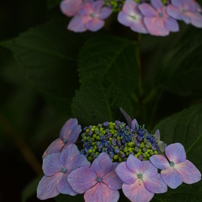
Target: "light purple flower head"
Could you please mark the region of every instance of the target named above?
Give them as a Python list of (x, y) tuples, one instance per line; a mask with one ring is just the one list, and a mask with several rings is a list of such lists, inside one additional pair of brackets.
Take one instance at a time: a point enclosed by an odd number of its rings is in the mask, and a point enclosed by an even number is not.
[(141, 33), (148, 33), (148, 32), (143, 22), (143, 16), (140, 11), (138, 7), (138, 4), (136, 3), (132, 0), (126, 0), (123, 7), (121, 12), (119, 12), (118, 17), (118, 21), (122, 24), (131, 28), (131, 30)]
[(183, 20), (186, 24), (192, 23), (191, 24), (197, 27), (202, 28), (202, 15), (200, 14), (201, 10), (201, 9), (198, 3), (192, 0), (171, 0), (172, 4), (170, 4), (167, 8), (167, 13), (174, 18), (179, 20)]
[(120, 189), (122, 185), (122, 182), (115, 172), (115, 169), (118, 164), (119, 163), (112, 163), (112, 162), (109, 156), (105, 153), (101, 153), (93, 162), (91, 166), (84, 166), (77, 169), (71, 172), (67, 179), (74, 191), (80, 194), (81, 194), (85, 193), (84, 198), (86, 202), (104, 201), (117, 202), (119, 198), (119, 194), (118, 189)]
[(126, 162), (123, 162), (119, 164), (115, 170), (117, 174), (121, 179), (123, 182), (122, 190), (126, 197), (130, 199), (132, 201), (138, 201), (136, 202), (142, 201), (146, 202), (150, 201), (153, 197), (155, 192), (156, 193), (163, 193), (167, 192), (167, 187), (166, 185), (161, 178), (156, 167), (153, 166), (150, 162), (151, 161), (141, 161), (133, 155), (130, 155), (127, 160)]
[(184, 182), (188, 184), (196, 183), (197, 182), (201, 180), (201, 174), (197, 168), (188, 160), (186, 160), (186, 154), (183, 146), (179, 143), (169, 144), (165, 149), (165, 153), (168, 159), (168, 160), (162, 155), (154, 155), (150, 157), (150, 161), (151, 161), (153, 165), (162, 170), (161, 172), (161, 176), (164, 181), (170, 188), (174, 189), (176, 188)]
[(77, 13), (70, 22), (68, 26), (68, 29), (75, 32), (83, 32), (87, 30), (94, 31), (92, 32), (97, 31), (103, 27), (105, 23), (104, 21), (112, 12), (111, 8), (103, 7), (105, 3), (104, 0), (99, 0), (95, 2), (89, 2), (82, 4)]
[(68, 145), (70, 146), (65, 147), (65, 149), (60, 153), (53, 153), (44, 158), (42, 168), (45, 175), (41, 180), (38, 185), (37, 190), (37, 197), (42, 200), (43, 200), (57, 196), (59, 193), (66, 194), (73, 196), (77, 194), (75, 191), (73, 191), (68, 181), (67, 180), (68, 175), (74, 170), (79, 167), (84, 166), (88, 166), (91, 164), (87, 160), (85, 156), (81, 154), (80, 153), (76, 145), (72, 144)]
[(73, 118), (71, 118), (64, 124), (60, 132), (59, 138), (52, 142), (46, 150), (43, 155), (42, 158), (44, 158), (48, 155), (53, 153), (57, 153), (61, 151), (61, 150), (69, 145), (69, 144), (74, 143), (76, 142), (81, 131), (81, 127), (78, 123), (77, 119)]
[(164, 36), (168, 35), (170, 31), (175, 32), (179, 31), (179, 27), (177, 21), (173, 18), (168, 15), (166, 11), (166, 5), (165, 7), (161, 1), (162, 0), (151, 0), (151, 5), (147, 3), (140, 4), (139, 7), (140, 10), (144, 16), (144, 22), (148, 31), (151, 35), (160, 36)]

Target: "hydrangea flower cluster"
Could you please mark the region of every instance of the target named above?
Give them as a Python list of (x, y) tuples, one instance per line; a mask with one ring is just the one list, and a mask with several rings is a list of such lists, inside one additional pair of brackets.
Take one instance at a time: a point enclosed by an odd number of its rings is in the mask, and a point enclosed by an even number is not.
[[(186, 160), (186, 155), (185, 150), (182, 144), (178, 143), (171, 144), (167, 146), (164, 142), (160, 140), (160, 133), (158, 129), (154, 134), (149, 134), (144, 126), (139, 126), (136, 119), (132, 119), (122, 108), (121, 111), (126, 119), (128, 124), (119, 121), (111, 122), (106, 121), (102, 124), (98, 124), (98, 126), (89, 126), (84, 128), (83, 133), (81, 133), (81, 127), (78, 123), (77, 119), (69, 119), (62, 128), (60, 133), (60, 137), (53, 142), (44, 153), (43, 158), (43, 163), (42, 167), (44, 176), (39, 183), (37, 189), (37, 197), (42, 200), (55, 197), (59, 194), (65, 194), (73, 196), (80, 194), (84, 194), (84, 198), (85, 202), (102, 202), (104, 201), (117, 202), (120, 196), (118, 190), (121, 189), (126, 197), (133, 202), (139, 202), (141, 201), (148, 202), (153, 198), (154, 194), (158, 194), (167, 192), (168, 188), (175, 189), (183, 183), (190, 184), (195, 183), (201, 180), (201, 172), (188, 160)], [(83, 145), (83, 148), (80, 152), (75, 144), (78, 139), (80, 132)]]
[(151, 1), (143, 0), (63, 0), (60, 5), (61, 10), (63, 14), (69, 17), (73, 17), (68, 25), (68, 29), (75, 32), (83, 32), (87, 30), (93, 31), (97, 31), (103, 27), (105, 23), (104, 20), (110, 16), (112, 12), (118, 12), (118, 22), (128, 27), (132, 30), (139, 33), (148, 33), (152, 35), (159, 36), (165, 36), (172, 32), (178, 32), (179, 28), (177, 20), (182, 20), (187, 24), (191, 24), (196, 27), (202, 28), (202, 10), (199, 4), (194, 0), (149, 0)]

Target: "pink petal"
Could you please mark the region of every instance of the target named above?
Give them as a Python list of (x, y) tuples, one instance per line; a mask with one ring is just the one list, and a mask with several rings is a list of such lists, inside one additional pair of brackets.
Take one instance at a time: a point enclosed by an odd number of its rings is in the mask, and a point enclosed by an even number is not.
[(93, 11), (97, 13), (98, 12), (99, 12), (102, 7), (105, 3), (103, 0), (99, 0), (95, 2), (92, 4), (92, 7)]
[(61, 171), (63, 167), (64, 166), (60, 163), (59, 158), (60, 153), (54, 153), (49, 155), (43, 159), (43, 163), (42, 167), (43, 171), (46, 176), (51, 176), (56, 174), (57, 173), (61, 172)]
[(100, 12), (98, 16), (99, 19), (103, 20), (107, 18), (111, 15), (112, 11), (110, 8), (103, 7)]
[(64, 174), (63, 175), (57, 186), (58, 193), (59, 192), (62, 194), (67, 194), (73, 196), (75, 196), (77, 193), (74, 191), (73, 190), (68, 181), (67, 180), (67, 175), (66, 173)]
[(111, 173), (111, 171), (113, 167), (112, 162), (110, 158), (107, 153), (104, 152), (100, 154), (93, 162), (90, 169), (92, 170), (96, 173), (97, 177), (101, 177), (101, 178), (108, 174), (110, 171)]
[(85, 26), (87, 22), (91, 19), (90, 17), (86, 17), (74, 16), (71, 20), (69, 24), (68, 25), (68, 29), (75, 32), (83, 32), (87, 30), (86, 26)]
[(42, 157), (43, 158), (44, 158), (48, 155), (53, 153), (57, 153), (60, 152), (64, 145), (63, 141), (59, 138), (55, 140), (48, 146), (48, 147), (44, 153)]
[(167, 186), (163, 180), (162, 179), (160, 175), (161, 174), (157, 174), (157, 175), (153, 177), (149, 177), (145, 179), (146, 178), (142, 177), (144, 178), (143, 181), (146, 188), (148, 190), (153, 193), (163, 193), (167, 192)]
[(131, 201), (138, 202), (148, 202), (153, 198), (154, 194), (154, 193), (151, 192), (146, 189), (142, 180), (141, 179), (137, 179), (135, 183), (133, 184), (123, 184), (122, 188), (123, 192), (127, 198)]
[(109, 189), (106, 185), (100, 182), (101, 183), (98, 183), (93, 187), (87, 191), (84, 195), (84, 198), (86, 202), (117, 202), (119, 198), (119, 192), (117, 190), (113, 190)]
[(141, 3), (138, 7), (143, 15), (150, 18), (151, 17), (157, 17), (158, 15), (157, 11), (151, 6), (149, 5), (151, 4), (144, 3), (142, 5)]
[(142, 161), (142, 169), (141, 174), (143, 174), (143, 177), (150, 178), (156, 175), (158, 170), (154, 165), (151, 165), (153, 164), (149, 161)]
[(184, 162), (186, 159), (186, 155), (185, 150), (182, 144), (178, 143), (173, 143), (175, 144), (171, 144), (166, 147), (165, 152), (166, 155), (169, 160), (170, 161), (175, 163), (176, 164), (182, 162)]
[(133, 173), (138, 174), (142, 172), (142, 161), (141, 161), (133, 155), (129, 155), (129, 156), (126, 163), (129, 170)]
[(136, 174), (129, 170), (126, 164), (126, 162), (123, 162), (119, 164), (115, 170), (115, 171), (119, 177), (122, 181), (128, 184), (132, 184), (136, 181), (137, 177), (137, 174)]
[(113, 167), (111, 172), (110, 172), (102, 178), (103, 183), (105, 183), (110, 189), (114, 190), (121, 189), (123, 183), (121, 179), (118, 176), (115, 171), (116, 167), (120, 164), (116, 163), (113, 163)]
[(94, 32), (99, 30), (100, 29), (104, 26), (104, 21), (102, 20), (97, 19), (99, 18), (94, 18), (90, 20), (86, 23), (86, 28), (89, 30)]
[(86, 192), (89, 189), (94, 186), (97, 182), (97, 176), (94, 172), (90, 170), (89, 166), (83, 166), (79, 168), (78, 168), (73, 171), (68, 175), (67, 179), (74, 191), (80, 194), (82, 194)]
[(141, 15), (141, 14), (138, 8), (138, 4), (135, 2), (130, 0), (126, 0), (122, 9), (122, 11), (129, 15), (133, 16), (133, 15), (137, 13), (137, 14)]
[(201, 180), (201, 175), (200, 171), (196, 168), (194, 164), (187, 160), (186, 161), (182, 163), (176, 164), (174, 168), (181, 174), (183, 178), (183, 182), (187, 183), (188, 184), (196, 183), (197, 182)]
[(53, 176), (49, 177), (44, 176), (39, 183), (37, 189), (37, 198), (41, 199), (39, 200), (44, 200), (50, 198), (52, 198), (58, 195), (59, 195), (59, 193), (56, 188), (58, 183), (62, 177), (63, 173), (59, 173)]
[(164, 170), (170, 169), (170, 165), (166, 158), (162, 155), (154, 155), (150, 157), (150, 160), (155, 167), (159, 169)]
[(169, 17), (164, 21), (166, 29), (170, 31), (175, 32), (179, 31), (179, 26), (176, 20), (170, 17)]
[(164, 181), (170, 188), (175, 189), (180, 185), (182, 184), (183, 180), (183, 178), (180, 173), (179, 173), (173, 168), (172, 168), (168, 170), (162, 170), (161, 172), (161, 176)]
[(75, 157), (80, 154), (80, 153), (76, 145), (75, 144), (71, 144), (69, 145), (63, 149), (63, 150), (60, 154), (59, 159), (61, 163), (62, 164), (63, 164), (66, 169), (68, 169), (70, 165), (71, 165), (74, 160)]
[(60, 4), (60, 8), (62, 12), (62, 13), (68, 16), (72, 16), (76, 14), (80, 7), (82, 3), (82, 0), (63, 0)]
[(165, 36), (169, 34), (169, 32), (164, 25), (164, 22), (162, 18), (160, 17), (154, 17), (150, 18), (146, 17), (144, 18), (144, 22), (148, 31), (151, 35), (160, 36)]
[(65, 123), (60, 131), (60, 133), (59, 137), (63, 140), (63, 139), (67, 139), (68, 140), (71, 133), (74, 128), (74, 127), (78, 125), (78, 123), (77, 119), (74, 119), (72, 118), (70, 119)]
[(157, 9), (157, 10), (162, 8), (163, 6), (162, 2), (160, 1), (162, 0), (151, 0), (151, 3), (154, 8)]

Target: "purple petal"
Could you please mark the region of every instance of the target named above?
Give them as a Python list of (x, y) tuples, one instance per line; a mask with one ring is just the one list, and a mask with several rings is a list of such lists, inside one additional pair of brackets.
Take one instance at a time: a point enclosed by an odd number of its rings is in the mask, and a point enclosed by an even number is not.
[(155, 193), (163, 193), (167, 192), (167, 186), (163, 180), (162, 179), (160, 175), (161, 174), (157, 174), (157, 175), (153, 177), (148, 177), (146, 180), (144, 177), (144, 184), (147, 190), (148, 189), (150, 192)]
[(150, 157), (150, 160), (155, 167), (159, 169), (164, 170), (170, 169), (170, 165), (166, 158), (162, 155), (154, 155)]
[(72, 16), (76, 14), (82, 3), (82, 0), (63, 0), (60, 4), (60, 8), (63, 14), (67, 15), (68, 16)]
[(149, 178), (155, 176), (157, 173), (158, 169), (152, 165), (153, 164), (149, 161), (142, 161), (142, 168), (141, 172), (143, 175), (143, 177)]
[(112, 162), (110, 158), (107, 153), (104, 153), (104, 152), (100, 154), (93, 162), (90, 169), (94, 170), (94, 172), (95, 172), (97, 176), (102, 178), (103, 177), (110, 172), (111, 172), (111, 171), (113, 167)]
[(157, 130), (156, 130), (154, 135), (158, 142), (159, 140), (160, 142), (160, 132), (158, 128)]
[(92, 4), (92, 8), (94, 12), (99, 12), (102, 7), (105, 3), (104, 1), (100, 0), (97, 1)]
[(90, 170), (89, 166), (83, 166), (79, 168), (78, 168), (70, 173), (67, 178), (67, 179), (74, 191), (80, 194), (82, 194), (86, 192), (89, 189), (94, 186), (97, 182), (97, 176), (94, 172)]
[(160, 36), (165, 36), (169, 34), (169, 32), (166, 28), (164, 24), (164, 22), (162, 18), (160, 17), (154, 17), (150, 18), (146, 17), (144, 18), (144, 22), (148, 31), (151, 35)]
[(173, 5), (178, 7), (182, 7), (184, 3), (184, 0), (171, 0), (171, 1)]
[[(131, 125), (131, 129), (134, 130), (138, 127), (138, 123), (136, 119), (133, 119)], [(147, 31), (144, 33), (148, 33), (144, 24), (144, 29)], [(142, 22), (143, 24), (143, 21)], [(143, 33), (143, 32), (142, 31), (142, 33)]]
[(110, 8), (103, 7), (105, 8), (102, 8), (98, 16), (99, 18), (99, 19), (103, 20), (107, 18), (111, 15), (112, 11)]
[(77, 140), (81, 131), (81, 127), (82, 126), (78, 125), (74, 127), (71, 133), (68, 137), (67, 139), (69, 143), (75, 143)]
[(140, 15), (141, 15), (140, 12), (138, 8), (138, 6), (136, 2), (130, 0), (126, 0), (122, 9), (122, 11), (131, 16), (132, 16), (136, 13)]
[(116, 163), (113, 163), (113, 167), (111, 172), (110, 172), (102, 178), (103, 183), (105, 183), (110, 189), (114, 190), (121, 189), (123, 183), (121, 179), (118, 176), (115, 171), (116, 167), (120, 164)]
[(56, 188), (58, 183), (62, 177), (63, 174), (61, 173), (59, 173), (53, 176), (49, 177), (44, 176), (39, 183), (37, 189), (37, 198), (41, 199), (39, 200), (44, 200), (50, 198), (52, 198), (58, 195), (59, 195), (59, 193)]
[(196, 13), (191, 13), (191, 24), (195, 26), (195, 27), (202, 28), (202, 15), (198, 13), (194, 12)]
[[(124, 25), (129, 27), (132, 26), (132, 25), (134, 21), (132, 17), (125, 13), (126, 12), (121, 11), (120, 13), (119, 11), (118, 18), (118, 22)], [(128, 114), (125, 114), (121, 111), (125, 118), (129, 126), (130, 127), (131, 127), (132, 119), (126, 116)]]
[(42, 167), (43, 171), (46, 176), (51, 176), (56, 174), (57, 173), (61, 172), (61, 171), (63, 167), (64, 166), (60, 163), (59, 158), (60, 153), (54, 153), (49, 155), (43, 159), (43, 163)]
[(168, 15), (174, 18), (175, 19), (182, 20), (182, 18), (181, 14), (180, 9), (172, 5), (168, 5), (167, 7), (167, 11)]
[(151, 0), (151, 3), (153, 7), (157, 9), (157, 10), (162, 8), (163, 6), (162, 2), (160, 1), (162, 0)]
[(126, 163), (129, 170), (133, 173), (137, 174), (141, 172), (142, 172), (142, 161), (141, 161), (133, 155), (129, 155), (129, 156)]
[(157, 11), (151, 6), (149, 5), (151, 4), (144, 3), (142, 5), (141, 3), (138, 7), (144, 16), (149, 17), (149, 18), (152, 17), (157, 17), (158, 15)]
[(94, 18), (90, 20), (86, 23), (86, 28), (89, 30), (94, 32), (97, 31), (103, 27), (105, 23), (104, 22), (103, 20), (100, 20), (96, 18)]
[(67, 194), (72, 196), (76, 196), (74, 195), (78, 194), (74, 191), (73, 190), (68, 181), (67, 180), (67, 174), (65, 173), (59, 182), (57, 188), (58, 192), (60, 192), (62, 194)]
[(91, 13), (93, 13), (92, 6), (92, 4), (87, 2), (88, 3), (83, 4), (80, 8), (78, 12), (79, 15), (83, 17), (84, 16), (90, 16)]
[(70, 119), (65, 123), (60, 131), (60, 135), (59, 136), (62, 140), (64, 139), (68, 140), (71, 133), (74, 128), (74, 127), (78, 125), (78, 123), (77, 119), (74, 119), (72, 118)]
[(127, 162), (123, 162), (119, 164), (115, 170), (115, 171), (122, 181), (128, 184), (132, 184), (136, 181), (137, 177), (137, 175), (130, 171), (127, 166), (126, 163)]
[(151, 200), (153, 198), (154, 194), (154, 193), (151, 192), (146, 189), (142, 180), (140, 179), (139, 179), (133, 184), (123, 184), (122, 188), (123, 192), (128, 199), (130, 199), (130, 201), (139, 202), (147, 202)]
[[(139, 33), (145, 33), (143, 34), (147, 33), (148, 33), (148, 32), (142, 20), (141, 21), (137, 21), (133, 23), (131, 27), (130, 26), (131, 30), (132, 30)], [(135, 125), (138, 123), (134, 122), (137, 120), (134, 119), (132, 123), (131, 129), (134, 130), (136, 129), (134, 128), (138, 125)]]
[(182, 184), (183, 180), (183, 178), (180, 173), (179, 173), (173, 168), (172, 168), (168, 170), (162, 170), (161, 172), (161, 176), (164, 181), (170, 188), (174, 189), (178, 187), (178, 186)]
[(170, 17), (169, 17), (164, 21), (166, 29), (170, 31), (175, 32), (179, 31), (179, 26), (176, 20)]
[(171, 144), (166, 147), (165, 152), (166, 155), (169, 160), (170, 161), (175, 163), (175, 164), (183, 162), (186, 160), (186, 155), (183, 145), (179, 143), (173, 143), (175, 144)]
[(186, 161), (182, 163), (176, 164), (174, 168), (181, 174), (183, 178), (183, 182), (187, 183), (188, 184), (196, 183), (197, 182), (201, 180), (201, 175), (200, 171), (196, 168), (194, 164), (187, 160)]
[(78, 16), (74, 16), (71, 20), (69, 24), (68, 25), (68, 29), (75, 32), (83, 32), (87, 30), (86, 25), (85, 27), (86, 23), (90, 20), (90, 17), (85, 18)]
[(60, 152), (64, 145), (63, 141), (59, 138), (55, 140), (48, 146), (48, 147), (44, 153), (42, 157), (43, 158), (44, 158), (48, 155), (53, 153), (57, 153)]
[(90, 202), (102, 202), (100, 201), (107, 202), (117, 202), (119, 198), (119, 192), (117, 190), (113, 190), (109, 189), (106, 185), (100, 182), (101, 183), (98, 183), (93, 187), (87, 191), (84, 195), (84, 197), (85, 201)]
[(72, 163), (73, 160), (74, 162), (74, 157), (80, 154), (80, 153), (76, 145), (75, 144), (71, 144), (69, 145), (63, 149), (63, 150), (60, 154), (59, 159), (61, 163), (62, 164), (63, 164), (65, 168), (69, 168), (69, 165), (73, 164)]

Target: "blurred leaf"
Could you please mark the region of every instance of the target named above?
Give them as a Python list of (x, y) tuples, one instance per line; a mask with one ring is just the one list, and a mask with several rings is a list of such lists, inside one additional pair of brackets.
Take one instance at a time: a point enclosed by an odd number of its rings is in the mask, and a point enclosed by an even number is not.
[(22, 200), (22, 202), (25, 202), (31, 197), (35, 194), (36, 194), (36, 191), (38, 184), (42, 177), (42, 175), (41, 175), (37, 177), (28, 184), (23, 190), (21, 194)]
[(46, 0), (47, 8), (49, 10), (57, 6), (59, 6), (59, 3), (63, 0)]
[(88, 33), (82, 34), (76, 34), (72, 32), (66, 30), (66, 23), (62, 20), (55, 20), (43, 25), (31, 29), (25, 33), (14, 39), (0, 43), (12, 51), (14, 55), (16, 60), (20, 65), (25, 75), (33, 85), (41, 91), (55, 96), (66, 97), (73, 96), (75, 91), (78, 87), (77, 66), (77, 54), (85, 39), (89, 35)]
[[(202, 172), (202, 157), (201, 159), (202, 147), (202, 105), (195, 105), (188, 109), (184, 110), (165, 119), (155, 126), (153, 132), (157, 129), (160, 129), (161, 138), (165, 143), (169, 144), (179, 142), (184, 146), (187, 154), (187, 159), (194, 163), (195, 166)], [(160, 200), (164, 202), (179, 201), (194, 201), (192, 202), (200, 201), (202, 196), (202, 181), (198, 182), (198, 183), (190, 185), (184, 184), (175, 190), (170, 189), (167, 193), (160, 195), (155, 195), (159, 198), (163, 200)]]
[(78, 118), (79, 122), (84, 125), (97, 124), (106, 121), (114, 121), (118, 118), (117, 114), (121, 115), (120, 110), (119, 112), (119, 107), (122, 107), (125, 111), (129, 112), (133, 112), (133, 107), (129, 99), (125, 93), (120, 89), (113, 85), (110, 81), (106, 79), (102, 79), (98, 76), (94, 76), (82, 85), (80, 89), (76, 94), (75, 99), (74, 97), (72, 108), (74, 116)]
[(84, 202), (83, 195), (79, 194), (75, 196), (65, 195), (60, 194), (59, 196), (58, 194), (58, 196), (54, 198), (56, 202), (70, 202), (68, 201), (75, 202), (79, 202), (77, 201), (82, 202)]
[(94, 72), (104, 78), (110, 80), (113, 85), (119, 88), (128, 95), (136, 93), (136, 97), (140, 88), (140, 79), (139, 62), (139, 58), (137, 44), (134, 42), (120, 38), (112, 37), (103, 37), (95, 37), (90, 39), (85, 43), (80, 52), (78, 57), (79, 65), (79, 74), (81, 83), (85, 83)]
[(162, 59), (162, 64), (160, 65), (155, 77), (155, 82), (154, 80), (155, 85), (172, 92), (180, 95), (187, 96), (193, 95), (194, 96), (202, 96), (202, 81), (201, 77), (202, 73), (202, 48), (201, 50), (202, 44), (201, 36), (202, 34), (202, 30), (197, 29), (189, 29), (189, 31), (178, 40), (174, 47), (169, 50)]

